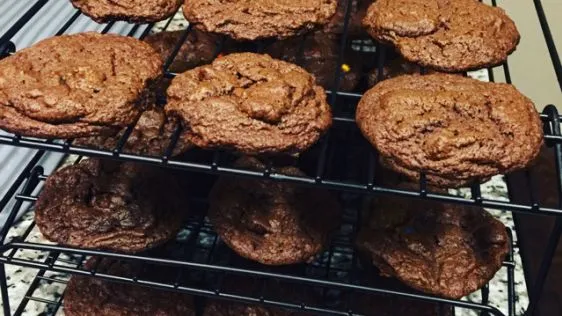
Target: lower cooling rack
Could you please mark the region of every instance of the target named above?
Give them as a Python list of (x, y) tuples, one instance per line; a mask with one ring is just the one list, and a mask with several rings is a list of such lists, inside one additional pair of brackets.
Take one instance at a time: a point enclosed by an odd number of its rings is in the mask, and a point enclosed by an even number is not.
[[(1, 252), (0, 263), (38, 270), (21, 301), (16, 302), (14, 315), (23, 315), (31, 303), (43, 305), (43, 314), (56, 315), (64, 304), (64, 288), (71, 275), (80, 275), (155, 288), (192, 294), (196, 296), (196, 306), (202, 307), (206, 299), (220, 299), (253, 304), (261, 304), (311, 312), (326, 315), (369, 315), (363, 307), (366, 300), (368, 306), (379, 297), (401, 299), (406, 303), (411, 300), (434, 302), (442, 315), (450, 315), (447, 310), (451, 305), (456, 307), (457, 315), (464, 310), (475, 310), (480, 315), (514, 315), (516, 302), (514, 272), (515, 266), (513, 241), (501, 270), (508, 278), (502, 285), (506, 287), (498, 291), (507, 294), (506, 305), (498, 309), (489, 302), (489, 290), (487, 285), (481, 290), (480, 301), (450, 300), (415, 292), (387, 278), (380, 277), (375, 269), (362, 263), (353, 244), (365, 199), (359, 195), (350, 193), (340, 193), (340, 200), (344, 208), (342, 225), (331, 240), (328, 248), (312, 263), (279, 267), (265, 266), (245, 260), (233, 253), (217, 236), (204, 214), (207, 207), (207, 200), (195, 192), (190, 202), (190, 215), (176, 239), (160, 248), (137, 255), (128, 255), (102, 251), (78, 249), (40, 242), (36, 238), (38, 231), (32, 219), (33, 203), (45, 178), (40, 167), (34, 167), (16, 198), (11, 213), (17, 212), (27, 204), (30, 208), (23, 221), (16, 225), (21, 233), (9, 237)], [(83, 268), (83, 261), (95, 256), (94, 263), (106, 258), (133, 264), (138, 267), (134, 276), (125, 277), (98, 270), (95, 263), (91, 269)], [(275, 282), (275, 287), (285, 287), (308, 295), (275, 296), (270, 293), (271, 282)], [(226, 286), (224, 281), (239, 277), (255, 286), (245, 291)], [(148, 271), (159, 268), (167, 270), (166, 278), (155, 280)], [(313, 292), (319, 298), (311, 301), (303, 299)], [(513, 237), (508, 227), (508, 236)]]

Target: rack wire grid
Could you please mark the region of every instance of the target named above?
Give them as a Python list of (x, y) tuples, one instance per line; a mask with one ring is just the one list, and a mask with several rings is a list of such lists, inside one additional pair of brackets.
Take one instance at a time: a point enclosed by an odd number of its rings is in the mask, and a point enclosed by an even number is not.
[[(230, 262), (218, 264), (216, 257), (229, 252), (217, 242), (216, 237), (203, 217), (193, 217), (186, 224), (187, 234), (193, 237), (187, 242), (178, 242), (181, 253), (204, 252), (200, 259), (194, 256), (175, 258), (158, 257), (152, 253), (134, 256), (60, 246), (32, 243), (25, 240), (33, 225), (21, 237), (7, 241), (6, 234), (24, 203), (32, 203), (37, 198), (31, 193), (46, 177), (36, 164), (46, 151), (50, 151), (159, 165), (202, 174), (242, 176), (288, 182), (342, 191), (342, 196), (357, 196), (384, 194), (400, 197), (425, 199), (556, 217), (556, 224), (551, 234), (538, 277), (532, 284), (534, 294), (541, 292), (562, 227), (562, 202), (556, 207), (543, 207), (536, 198), (537, 181), (528, 176), (530, 203), (524, 204), (492, 200), (483, 198), (478, 184), (472, 185), (469, 198), (428, 191), (424, 173), (420, 175), (419, 189), (407, 190), (378, 185), (376, 181), (381, 174), (377, 166), (377, 153), (361, 136), (354, 122), (354, 109), (363, 93), (340, 91), (341, 65), (346, 50), (351, 44), (360, 50), (370, 52), (367, 64), (378, 69), (379, 81), (391, 49), (369, 40), (352, 41), (347, 34), (352, 0), (348, 0), (343, 34), (340, 38), (339, 59), (335, 71), (336, 75), (332, 89), (327, 91), (334, 115), (334, 125), (327, 135), (313, 148), (299, 157), (299, 163), (311, 176), (296, 177), (278, 174), (270, 165), (262, 172), (230, 167), (233, 154), (219, 150), (213, 151), (195, 150), (180, 158), (170, 157), (181, 131), (181, 126), (177, 127), (164, 154), (159, 157), (124, 153), (123, 148), (134, 126), (129, 126), (113, 151), (75, 146), (71, 140), (45, 140), (13, 135), (0, 135), (0, 144), (39, 149), (0, 202), (1, 210), (10, 214), (0, 236), (3, 244), (0, 259), (0, 280), (5, 314), (9, 316), (4, 264), (14, 264), (41, 269), (15, 314), (21, 313), (27, 302), (33, 299), (33, 291), (42, 281), (63, 282), (45, 277), (47, 270), (90, 276), (207, 296), (343, 315), (354, 315), (351, 306), (341, 309), (269, 300), (263, 295), (233, 295), (219, 289), (174, 282), (160, 283), (138, 278), (124, 278), (82, 269), (79, 262), (66, 260), (64, 256), (80, 257), (97, 256), (142, 262), (149, 265), (161, 265), (204, 274), (236, 274), (263, 279), (276, 279), (305, 286), (398, 296), (413, 299), (420, 299), (472, 309), (495, 315), (502, 315), (501, 311), (487, 305), (487, 289), (483, 289), (483, 301), (479, 304), (445, 299), (401, 290), (358, 283), (357, 275), (363, 271), (349, 239), (340, 245), (336, 236), (329, 251), (323, 255), (323, 259), (312, 264), (283, 270), (249, 265), (238, 267)], [(559, 189), (562, 182), (562, 135), (559, 124), (560, 116), (553, 105), (547, 105), (542, 112), (546, 144), (555, 148)], [(14, 25), (0, 37), (0, 59), (13, 54), (17, 49), (10, 40), (49, 0), (36, 0)], [(562, 88), (562, 66), (540, 0), (533, 0), (558, 80)], [(191, 30), (192, 26), (188, 24), (165, 63), (164, 72), (167, 78), (176, 76), (168, 69)], [(34, 262), (16, 257), (17, 253), (26, 249), (42, 251), (48, 254), (44, 262)], [(508, 314), (513, 316), (513, 248), (504, 264), (512, 277), (507, 286), (510, 296)], [(150, 32), (154, 25), (134, 25), (128, 35), (143, 38)], [(63, 35), (82, 13), (77, 11), (54, 35)], [(251, 51), (262, 52), (268, 45), (269, 41), (259, 41), (249, 45)], [(335, 257), (351, 257), (348, 267), (341, 268), (333, 262)], [(511, 83), (509, 66), (506, 61), (502, 66), (506, 83)], [(531, 298), (529, 311), (532, 315), (540, 294)], [(217, 43), (215, 54), (221, 54), (225, 39)], [(101, 32), (109, 33), (115, 23), (108, 23)], [(206, 236), (214, 241), (208, 245), (199, 241)], [(46, 303), (58, 308), (62, 304), (60, 300)], [(311, 269), (319, 269), (324, 275), (310, 274)], [(494, 82), (493, 69), (488, 69), (488, 77)], [(339, 276), (339, 271), (345, 279), (331, 279), (334, 273)], [(15, 198), (14, 208), (5, 207)], [(348, 224), (356, 228), (357, 222)], [(169, 19), (164, 28), (171, 24)]]
[[(39, 269), (24, 298), (18, 305), (14, 315), (21, 315), (30, 300), (37, 301), (48, 305), (53, 316), (63, 303), (63, 295), (53, 300), (34, 296), (35, 290), (44, 282), (66, 283), (69, 274), (82, 275), (193, 294), (206, 297), (225, 299), (248, 303), (256, 303), (332, 315), (363, 315), (350, 300), (365, 294), (378, 295), (393, 295), (407, 299), (431, 301), (443, 306), (441, 310), (444, 316), (446, 308), (451, 305), (485, 312), (489, 315), (504, 315), (501, 311), (487, 304), (489, 294), (487, 285), (481, 291), (482, 302), (478, 303), (440, 298), (409, 290), (399, 284), (377, 276), (375, 269), (361, 259), (354, 245), (355, 235), (360, 224), (361, 210), (365, 205), (363, 196), (351, 193), (339, 193), (340, 201), (343, 207), (342, 224), (329, 243), (329, 247), (312, 263), (278, 267), (267, 267), (244, 259), (236, 255), (219, 239), (205, 215), (207, 204), (206, 195), (213, 181), (208, 181), (190, 195), (190, 214), (177, 238), (163, 247), (138, 255), (130, 255), (60, 246), (34, 243), (26, 239), (36, 226), (32, 221), (22, 235), (10, 240), (2, 251), (0, 262)], [(85, 269), (81, 263), (91, 256), (140, 263), (139, 274), (130, 278), (98, 271), (95, 264), (93, 269)], [(47, 177), (40, 166), (35, 166), (29, 172), (19, 193), (13, 195), (16, 202), (12, 211), (17, 213), (26, 202), (32, 208), (42, 184)], [(297, 284), (303, 293), (317, 293), (322, 299), (312, 303), (284, 298), (270, 298), (265, 290), (270, 282), (277, 282), (284, 285)], [(501, 269), (507, 269), (508, 280), (505, 290), (508, 295), (508, 315), (514, 315), (515, 308), (514, 287), (514, 243), (510, 241), (510, 249)], [(236, 289), (221, 287), (222, 281), (236, 276), (243, 276), (253, 280), (258, 286), (248, 293)], [(174, 274), (165, 280), (154, 281), (149, 275), (142, 274), (147, 266), (173, 270)], [(25, 255), (26, 250), (40, 251), (41, 255), (33, 259)], [(200, 184), (200, 176), (187, 173), (185, 177)], [(55, 276), (49, 276), (48, 272), (57, 272)], [(508, 228), (508, 235), (512, 241), (511, 232)]]

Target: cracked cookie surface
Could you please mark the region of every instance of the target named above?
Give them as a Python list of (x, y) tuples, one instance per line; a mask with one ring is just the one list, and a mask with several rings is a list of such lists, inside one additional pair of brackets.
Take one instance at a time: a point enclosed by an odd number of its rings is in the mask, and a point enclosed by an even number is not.
[(95, 33), (81, 33), (50, 38), (36, 44), (0, 61), (0, 127), (8, 131), (28, 136), (51, 138), (70, 138), (113, 133), (118, 129), (134, 122), (142, 109), (141, 105), (147, 94), (149, 86), (160, 77), (162, 64), (158, 55), (149, 45), (133, 38), (115, 35), (103, 35)]
[[(489, 214), (484, 209), (409, 199), (399, 199), (381, 196), (374, 199), (370, 209), (371, 216), (358, 235), (357, 244), (360, 249), (369, 256), (375, 266), (379, 268), (382, 275), (394, 277), (409, 286), (423, 292), (444, 297), (457, 299), (476, 291), (487, 283), (501, 267), (508, 250), (509, 240), (504, 225)], [(417, 188), (417, 185), (405, 185), (410, 189)]]
[[(224, 177), (219, 180), (211, 192), (210, 201), (209, 217), (221, 239), (238, 254), (244, 257), (264, 264), (273, 265), (291, 264), (311, 261), (324, 248), (328, 235), (338, 226), (340, 209), (337, 201), (329, 192), (297, 186), (293, 184), (246, 179), (228, 178)], [(243, 158), (235, 163), (235, 167), (253, 170), (262, 170), (266, 167), (254, 158)], [(277, 172), (294, 176), (302, 176), (303, 172), (293, 167), (282, 167)]]
[[(65, 316), (96, 316), (100, 315), (109, 316), (139, 315), (195, 316), (195, 308), (192, 296), (186, 294), (145, 287), (139, 285), (114, 282), (88, 276), (74, 275), (70, 279), (65, 290), (64, 307)], [(142, 271), (143, 266), (132, 263), (104, 258), (93, 257), (84, 263), (83, 268), (114, 276), (129, 278), (138, 277), (137, 273), (143, 273), (153, 278), (162, 272), (156, 269), (144, 269), (150, 271)]]
[(274, 37), (280, 39), (294, 36), (313, 29), (320, 25), (327, 24), (336, 11), (337, 1), (333, 0), (234, 0), (220, 1), (198, 0), (186, 0), (183, 9), (184, 15), (188, 21), (209, 32), (224, 34), (238, 40), (253, 40)]
[(512, 85), (482, 82), (456, 75), (442, 74), (433, 74), (424, 76), (408, 75), (386, 80), (378, 84), (364, 95), (357, 108), (356, 119), (363, 134), (379, 151), (383, 164), (414, 179), (418, 179), (420, 171), (425, 171), (430, 184), (445, 187), (457, 187), (484, 180), (496, 174), (506, 173), (526, 167), (537, 155), (543, 142), (542, 125), (540, 118), (532, 102), (515, 89)]
[(178, 197), (183, 196), (173, 176), (164, 170), (144, 165), (129, 163), (121, 163), (107, 160), (89, 159), (57, 171), (48, 178), (35, 206), (35, 217), (36, 223), (41, 232), (47, 239), (65, 245), (86, 248), (97, 248), (132, 253), (139, 252), (159, 245), (175, 236), (187, 211), (185, 201)]
[(256, 154), (275, 153), (297, 153), (305, 150), (316, 142), (329, 128), (332, 121), (330, 108), (327, 103), (324, 89), (315, 84), (314, 77), (298, 66), (263, 55), (250, 53), (228, 55), (217, 59), (212, 64), (199, 67), (176, 76), (167, 92), (168, 97), (167, 112), (182, 119), (190, 140), (197, 146), (204, 148), (222, 148), (233, 149), (239, 152)]
[(95, 21), (99, 23), (109, 22), (119, 20), (138, 23), (157, 22), (165, 19), (173, 15), (181, 6), (183, 0), (71, 0), (72, 5), (80, 10), (86, 15), (90, 17)]
[(520, 36), (514, 23), (502, 9), (489, 6), (474, 0), (379, 0), (370, 6), (363, 21), (364, 25), (371, 36), (380, 41), (392, 43), (406, 59), (424, 66), (447, 72), (457, 72), (482, 68), (499, 64), (506, 60), (508, 55), (514, 51), (519, 41)]

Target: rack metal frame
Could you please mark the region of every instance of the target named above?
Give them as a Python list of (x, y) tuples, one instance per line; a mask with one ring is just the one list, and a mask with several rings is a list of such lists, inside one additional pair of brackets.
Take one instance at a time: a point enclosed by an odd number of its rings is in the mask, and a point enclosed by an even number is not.
[[(334, 113), (334, 126), (312, 151), (314, 159), (312, 176), (290, 176), (279, 174), (270, 165), (262, 172), (230, 167), (227, 162), (229, 154), (218, 150), (204, 153), (205, 159), (179, 159), (170, 157), (181, 133), (181, 126), (177, 127), (164, 154), (160, 157), (136, 155), (123, 152), (123, 148), (135, 125), (129, 126), (113, 151), (75, 146), (71, 140), (45, 140), (13, 135), (0, 135), (0, 144), (39, 149), (0, 202), (0, 211), (8, 213), (8, 219), (0, 234), (0, 292), (3, 298), (5, 315), (10, 315), (10, 311), (4, 264), (12, 264), (36, 268), (39, 272), (30, 287), (25, 299), (19, 305), (15, 314), (20, 315), (29, 300), (43, 300), (32, 296), (33, 292), (42, 281), (65, 282), (44, 276), (49, 271), (89, 276), (211, 297), (254, 303), (259, 303), (339, 315), (355, 315), (352, 308), (341, 309), (271, 300), (262, 295), (239, 295), (200, 285), (187, 285), (179, 283), (159, 283), (140, 278), (127, 278), (84, 270), (79, 262), (61, 259), (61, 255), (75, 255), (83, 259), (90, 256), (104, 257), (172, 267), (182, 270), (181, 274), (197, 272), (209, 274), (238, 274), (263, 280), (275, 279), (299, 284), (303, 286), (327, 288), (378, 295), (393, 295), (409, 299), (424, 300), (478, 310), (492, 315), (503, 315), (499, 310), (487, 305), (487, 286), (482, 291), (482, 303), (474, 303), (445, 299), (401, 289), (393, 289), (362, 284), (353, 278), (335, 281), (309, 274), (306, 267), (314, 267), (318, 262), (286, 272), (255, 265), (238, 267), (230, 262), (219, 264), (187, 258), (176, 259), (146, 255), (123, 255), (109, 252), (33, 243), (25, 240), (33, 228), (33, 223), (20, 238), (7, 241), (6, 236), (24, 202), (33, 203), (37, 198), (31, 194), (46, 177), (37, 162), (48, 151), (152, 164), (198, 173), (239, 176), (289, 182), (339, 191), (356, 196), (385, 194), (403, 198), (424, 199), (556, 217), (556, 224), (550, 236), (537, 279), (531, 285), (534, 293), (540, 293), (531, 297), (527, 315), (533, 315), (562, 231), (562, 199), (556, 208), (540, 205), (534, 188), (529, 193), (531, 203), (525, 204), (500, 201), (483, 198), (478, 184), (471, 185), (471, 196), (467, 198), (429, 191), (423, 172), (417, 190), (408, 190), (378, 185), (376, 180), (380, 173), (377, 167), (377, 153), (361, 138), (354, 121), (354, 108), (363, 94), (339, 91), (341, 70), (337, 66), (333, 88), (327, 93)], [(367, 158), (360, 162), (358, 168), (368, 172), (350, 177), (331, 172), (333, 158), (347, 149), (336, 141), (341, 134), (353, 135), (356, 146), (366, 148)], [(561, 117), (553, 105), (547, 105), (540, 116), (544, 123), (545, 143), (555, 148), (559, 189), (562, 188), (562, 135), (559, 124)], [(9, 40), (51, 0), (35, 0), (34, 4), (0, 38), (0, 59), (13, 54), (17, 48)], [(558, 80), (562, 90), (562, 68), (557, 50), (540, 0), (533, 1)], [(347, 275), (356, 275), (364, 271), (359, 262), (352, 243), (348, 240), (340, 249), (332, 245), (327, 253), (328, 259), (325, 269), (329, 271), (338, 268), (331, 266), (331, 258), (344, 252), (351, 253), (353, 264), (340, 272)], [(513, 244), (504, 264), (508, 271), (509, 316), (515, 313), (513, 268)], [(372, 65), (377, 68), (381, 81), (388, 50), (385, 46), (371, 43), (374, 47)], [(203, 217), (190, 219), (186, 224), (186, 230), (195, 229), (193, 235), (214, 234)], [(188, 25), (165, 64), (164, 75), (169, 78), (176, 76), (168, 69), (191, 31)], [(45, 252), (47, 258), (42, 262), (17, 258), (17, 252), (27, 249)], [(346, 31), (342, 34), (338, 66), (343, 62), (346, 49), (351, 42)], [(54, 35), (63, 35), (82, 13), (77, 11)], [(506, 83), (512, 83), (508, 62), (502, 65)], [(260, 40), (254, 44), (254, 50), (261, 53), (268, 44)], [(217, 252), (217, 238), (215, 234), (207, 260)], [(348, 28), (351, 0), (348, 1), (344, 31)], [(194, 249), (202, 245), (193, 242), (188, 246), (182, 245), (179, 249)], [(142, 25), (135, 25), (128, 35), (132, 36), (138, 32)], [(111, 32), (114, 23), (108, 23), (101, 33)], [(55, 302), (44, 302), (59, 308), (62, 303), (62, 297)], [(216, 56), (222, 51), (224, 41), (217, 43)], [(154, 25), (148, 25), (140, 37), (146, 36)], [(359, 218), (351, 216), (356, 221), (347, 223), (357, 228)], [(5, 208), (12, 199), (17, 200), (13, 208)], [(488, 69), (490, 80), (494, 80), (493, 69)]]

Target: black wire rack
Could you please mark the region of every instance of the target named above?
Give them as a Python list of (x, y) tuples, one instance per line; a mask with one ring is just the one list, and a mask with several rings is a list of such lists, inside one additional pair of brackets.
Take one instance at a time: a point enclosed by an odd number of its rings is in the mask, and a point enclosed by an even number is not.
[[(355, 234), (359, 226), (359, 220), (364, 199), (358, 194), (341, 193), (340, 198), (343, 208), (342, 224), (331, 240), (329, 247), (312, 263), (280, 267), (266, 267), (239, 257), (220, 241), (204, 214), (207, 207), (206, 195), (208, 188), (201, 188), (190, 197), (190, 215), (176, 239), (160, 248), (140, 255), (127, 255), (95, 250), (86, 250), (62, 246), (33, 243), (27, 239), (36, 226), (32, 221), (25, 229), (25, 233), (7, 242), (0, 257), (0, 263), (12, 264), (39, 269), (24, 298), (17, 307), (14, 315), (20, 315), (30, 300), (47, 304), (48, 310), (54, 315), (63, 303), (63, 295), (53, 300), (34, 296), (34, 292), (44, 282), (65, 284), (69, 274), (81, 275), (187, 293), (212, 298), (228, 299), (241, 302), (256, 303), (333, 315), (365, 315), (354, 309), (354, 305), (347, 301), (354, 297), (358, 297), (363, 293), (374, 295), (395, 295), (404, 299), (424, 300), (445, 306), (450, 305), (482, 311), (494, 315), (503, 315), (499, 310), (488, 305), (488, 286), (482, 288), (482, 301), (478, 303), (446, 299), (411, 291), (400, 285), (376, 276), (372, 268), (365, 266), (354, 246)], [(91, 256), (131, 262), (139, 262), (146, 266), (173, 269), (175, 273), (164, 280), (155, 281), (148, 275), (140, 274), (130, 277), (98, 272), (95, 263), (93, 269), (82, 268), (82, 261)], [(269, 299), (265, 285), (273, 281), (287, 285), (298, 284), (299, 290), (305, 293), (317, 293), (323, 298), (314, 303), (307, 303), (299, 301), (289, 301), (285, 298)], [(16, 203), (13, 208), (16, 213), (26, 201), (31, 209), (37, 198), (37, 189), (47, 177), (43, 173), (42, 167), (37, 166), (31, 169), (21, 190), (15, 196)], [(513, 315), (515, 309), (514, 286), (514, 263), (513, 254), (515, 245), (511, 242), (510, 250), (501, 269), (507, 269), (508, 280), (505, 290), (508, 294), (509, 308), (508, 315)], [(235, 276), (243, 276), (253, 280), (259, 291), (243, 292), (221, 287), (222, 281)], [(25, 255), (26, 250), (40, 251), (34, 258)], [(58, 272), (55, 277), (45, 276), (46, 272)], [(186, 174), (184, 177), (197, 179), (197, 175)], [(147, 270), (139, 266), (138, 271)], [(511, 240), (511, 230), (507, 230)]]
[[(230, 167), (235, 155), (220, 150), (212, 151), (194, 150), (181, 157), (170, 157), (181, 133), (181, 126), (177, 127), (164, 154), (158, 157), (130, 154), (122, 151), (134, 127), (129, 126), (113, 151), (75, 146), (72, 140), (45, 140), (14, 135), (0, 135), (0, 143), (13, 146), (39, 149), (0, 201), (0, 210), (9, 217), (1, 232), (2, 252), (0, 259), (0, 288), (3, 299), (5, 316), (10, 314), (4, 264), (13, 264), (40, 269), (24, 300), (19, 305), (15, 314), (20, 315), (30, 300), (43, 301), (55, 311), (63, 304), (61, 296), (56, 302), (34, 297), (34, 292), (42, 282), (66, 282), (49, 276), (49, 272), (83, 275), (212, 297), (341, 315), (354, 315), (353, 307), (348, 303), (338, 306), (269, 300), (264, 293), (237, 295), (213, 286), (209, 287), (208, 276), (234, 274), (263, 280), (275, 279), (305, 287), (336, 290), (342, 292), (361, 292), (376, 295), (393, 295), (407, 299), (424, 300), (478, 310), (483, 314), (503, 315), (499, 310), (488, 305), (487, 286), (482, 289), (482, 302), (476, 303), (445, 299), (407, 291), (399, 287), (383, 286), (361, 283), (364, 270), (354, 250), (352, 240), (359, 221), (359, 201), (366, 195), (383, 194), (404, 198), (416, 198), (542, 215), (555, 216), (557, 222), (549, 240), (538, 278), (531, 283), (535, 293), (540, 293), (552, 260), (552, 255), (562, 228), (562, 202), (556, 207), (541, 205), (536, 193), (541, 187), (528, 176), (529, 203), (524, 204), (487, 199), (482, 196), (479, 184), (473, 184), (468, 198), (428, 191), (425, 175), (421, 174), (418, 190), (407, 190), (379, 185), (377, 180), (381, 177), (381, 171), (377, 166), (377, 152), (362, 138), (354, 120), (354, 109), (366, 88), (364, 83), (353, 92), (340, 92), (341, 65), (350, 45), (366, 54), (364, 70), (376, 68), (381, 81), (384, 66), (392, 54), (392, 49), (368, 40), (351, 39), (346, 30), (340, 37), (339, 55), (334, 83), (328, 91), (328, 100), (334, 112), (334, 126), (322, 140), (310, 150), (298, 157), (298, 164), (309, 176), (290, 176), (279, 174), (269, 165), (263, 172)], [(36, 200), (36, 189), (46, 178), (38, 162), (47, 151), (152, 164), (186, 171), (186, 178), (198, 175), (196, 181), (207, 181), (217, 175), (231, 175), (290, 182), (338, 191), (348, 209), (342, 232), (332, 240), (331, 248), (314, 263), (287, 268), (268, 268), (240, 260), (220, 243), (203, 215), (191, 217), (185, 224), (186, 240), (179, 240), (167, 246), (162, 254), (153, 252), (136, 256), (34, 243), (26, 239), (35, 226), (30, 225), (23, 235), (6, 241), (7, 231), (13, 224), (22, 207)], [(141, 277), (125, 278), (84, 270), (80, 262), (90, 256), (96, 256), (135, 261), (179, 269), (178, 276), (193, 275), (198, 282), (153, 282)], [(559, 187), (562, 183), (562, 134), (559, 127), (560, 116), (555, 106), (547, 105), (542, 112), (546, 145), (555, 147)], [(13, 54), (17, 49), (9, 40), (51, 0), (35, 0), (33, 5), (0, 37), (0, 59)], [(562, 67), (540, 0), (533, 0), (558, 80), (562, 88)], [(508, 272), (508, 315), (514, 315), (515, 307), (513, 272), (513, 246), (504, 264)], [(164, 65), (165, 76), (171, 78), (176, 75), (168, 69), (192, 29), (187, 25)], [(45, 260), (40, 261), (21, 258), (17, 254), (25, 250), (43, 251)], [(77, 10), (54, 35), (62, 35), (74, 24), (81, 14)], [(134, 25), (128, 35), (133, 36), (141, 32), (141, 39), (153, 29), (152, 25)], [(249, 50), (262, 53), (270, 42), (260, 41), (246, 45)], [(501, 65), (506, 83), (511, 83), (510, 66), (506, 62)], [(205, 198), (194, 198), (195, 208), (204, 209)], [(221, 54), (226, 40), (222, 39), (217, 44), (215, 55)], [(540, 296), (534, 296), (529, 307), (530, 316)], [(115, 23), (108, 23), (101, 32), (106, 33), (111, 31)], [(348, 28), (350, 13), (347, 9), (344, 30)], [(494, 71), (488, 68), (488, 77), (494, 82)], [(15, 201), (14, 207), (8, 208), (8, 204)], [(171, 19), (165, 23), (165, 28), (170, 25)], [(230, 259), (223, 261), (225, 255)]]

